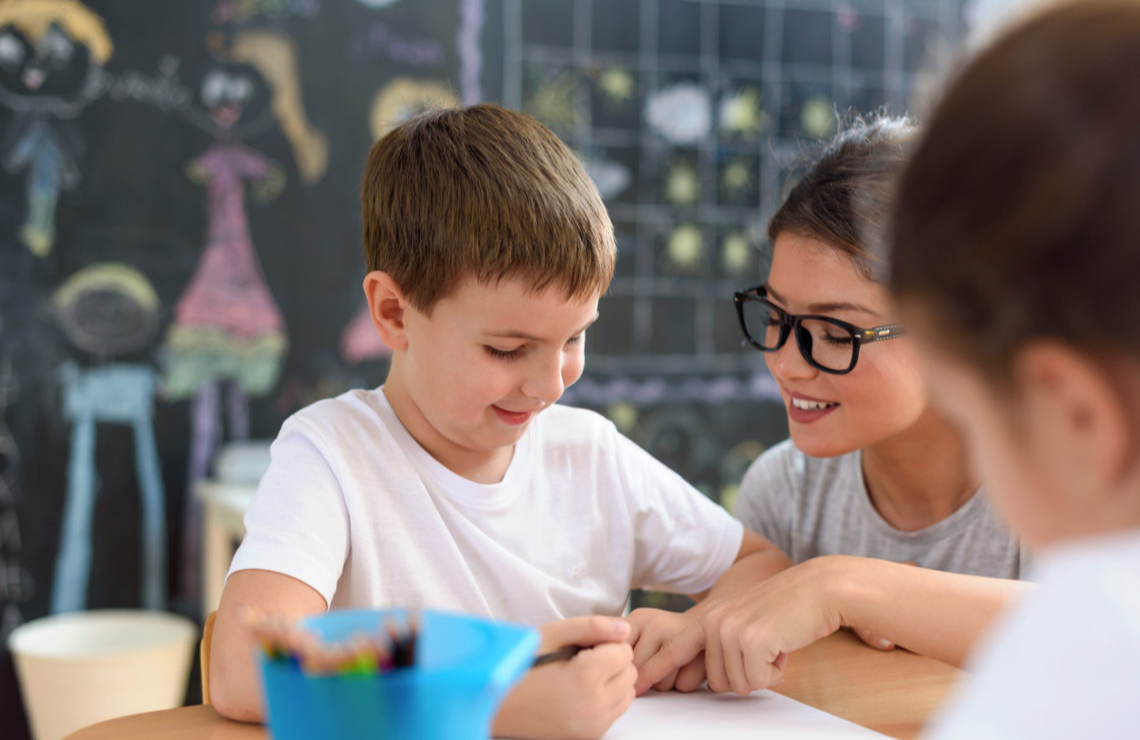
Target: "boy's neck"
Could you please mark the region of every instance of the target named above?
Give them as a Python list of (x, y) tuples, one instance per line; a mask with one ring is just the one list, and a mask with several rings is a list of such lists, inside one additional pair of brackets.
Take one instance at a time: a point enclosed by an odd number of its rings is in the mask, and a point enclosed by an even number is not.
[(398, 419), (415, 441), (432, 457), (451, 472), (473, 482), (481, 484), (495, 484), (502, 481), (513, 458), (514, 446), (487, 451), (468, 449), (456, 444), (438, 432), (424, 416), (396, 374), (390, 372), (382, 390)]
[(916, 531), (927, 528), (948, 517), (973, 497), (980, 485), (970, 471), (966, 453), (958, 433), (933, 411), (928, 410), (913, 426), (900, 434), (862, 449), (862, 472), (870, 500), (880, 514), (891, 526), (904, 531)]

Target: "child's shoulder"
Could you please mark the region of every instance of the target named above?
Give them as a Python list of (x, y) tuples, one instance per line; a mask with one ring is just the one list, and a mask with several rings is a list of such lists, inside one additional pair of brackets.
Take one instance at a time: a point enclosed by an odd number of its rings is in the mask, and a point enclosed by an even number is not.
[(617, 432), (613, 422), (604, 416), (590, 409), (568, 406), (556, 403), (542, 412), (538, 419), (539, 423), (537, 427), (546, 441), (566, 440), (591, 440), (600, 439)]
[(363, 429), (373, 429), (378, 425), (383, 426), (385, 413), (391, 410), (380, 389), (352, 389), (337, 396), (316, 401), (298, 410), (285, 420), (282, 426), (282, 432), (292, 428), (333, 438), (349, 433), (356, 433)]

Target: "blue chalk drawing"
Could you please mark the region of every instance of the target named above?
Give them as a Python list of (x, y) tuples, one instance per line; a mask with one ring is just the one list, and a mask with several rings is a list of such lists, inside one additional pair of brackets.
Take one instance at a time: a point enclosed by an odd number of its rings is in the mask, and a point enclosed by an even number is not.
[(142, 499), (142, 605), (149, 609), (164, 609), (166, 590), (166, 545), (165, 498), (152, 422), (156, 380), (155, 371), (150, 366), (121, 364), (85, 370), (70, 363), (60, 369), (64, 392), (64, 416), (73, 423), (67, 489), (60, 548), (56, 562), (51, 607), (53, 613), (74, 611), (84, 608), (90, 572), (92, 533), (92, 517), (96, 494), (95, 451), (97, 422), (124, 424), (133, 427), (137, 475)]
[(73, 189), (79, 184), (80, 176), (75, 160), (57, 129), (44, 118), (35, 118), (30, 122), (4, 162), (5, 169), (14, 174), (26, 169), (28, 173), (26, 182), (27, 196), (27, 220), (21, 231), (21, 238), (37, 256), (45, 256), (55, 241), (55, 212), (60, 190)]

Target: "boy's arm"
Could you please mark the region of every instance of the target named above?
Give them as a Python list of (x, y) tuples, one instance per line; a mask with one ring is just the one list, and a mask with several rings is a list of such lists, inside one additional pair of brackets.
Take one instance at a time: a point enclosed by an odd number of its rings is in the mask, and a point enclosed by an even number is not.
[(261, 683), (254, 659), (256, 643), (240, 616), (244, 607), (254, 608), (261, 613), (291, 617), (301, 617), (325, 612), (327, 606), (325, 600), (316, 590), (299, 580), (279, 573), (263, 570), (243, 570), (234, 573), (227, 579), (216, 616), (211, 650), (209, 683), (211, 703), (218, 712), (227, 718), (248, 722), (263, 722)]
[(703, 651), (710, 689), (746, 693), (772, 685), (782, 675), (788, 654), (845, 626), (876, 634), (910, 650), (959, 666), (991, 624), (1032, 586), (1019, 581), (948, 573), (875, 559), (846, 556), (826, 556), (797, 565), (731, 597), (707, 603), (701, 617), (667, 640), (657, 653), (639, 666), (638, 692), (642, 692), (689, 663)]
[(774, 574), (792, 566), (791, 560), (772, 542), (744, 527), (742, 543), (733, 565), (720, 576), (709, 590), (690, 596), (694, 601), (701, 602), (708, 598), (722, 598), (754, 585)]

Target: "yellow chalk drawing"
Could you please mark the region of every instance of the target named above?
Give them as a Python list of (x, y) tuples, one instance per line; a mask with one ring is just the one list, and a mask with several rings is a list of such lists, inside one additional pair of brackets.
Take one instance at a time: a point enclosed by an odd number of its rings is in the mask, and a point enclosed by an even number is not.
[(704, 254), (704, 246), (702, 234), (698, 226), (691, 224), (684, 224), (676, 228), (669, 236), (666, 250), (669, 258), (673, 264), (688, 271), (692, 271), (697, 269)]
[(101, 17), (76, 0), (8, 0), (0, 5), (0, 27), (12, 26), (20, 30), (34, 44), (53, 25), (57, 25), (74, 40), (87, 46), (97, 64), (104, 64), (112, 55), (113, 45)]
[(683, 161), (671, 163), (666, 178), (665, 198), (671, 202), (677, 204), (689, 204), (697, 202), (700, 197), (700, 183), (697, 171), (690, 163)]
[(760, 94), (753, 88), (749, 87), (726, 95), (722, 100), (720, 106), (720, 128), (725, 131), (746, 136), (753, 136), (762, 132), (767, 122), (767, 117), (761, 107), (761, 101)]
[(633, 75), (625, 68), (610, 68), (601, 71), (597, 76), (597, 84), (609, 101), (616, 103), (623, 103), (631, 100), (634, 96), (635, 81)]
[(736, 191), (744, 190), (753, 184), (753, 178), (749, 167), (749, 163), (746, 160), (738, 159), (731, 162), (725, 169), (722, 176), (722, 182), (724, 187), (729, 190)]
[(325, 135), (311, 125), (307, 119), (302, 102), (296, 52), (293, 42), (282, 34), (266, 30), (253, 30), (238, 33), (230, 47), (230, 57), (233, 61), (253, 65), (270, 85), (273, 95), (271, 107), (292, 148), (303, 181), (310, 184), (320, 180), (326, 170), (328, 161), (328, 141)]
[(376, 93), (370, 106), (369, 121), (373, 139), (378, 140), (394, 126), (418, 114), (432, 109), (457, 107), (460, 103), (459, 98), (446, 83), (432, 80), (415, 80), (408, 78), (395, 78), (384, 86)]
[(611, 405), (607, 410), (607, 416), (617, 427), (624, 434), (629, 435), (636, 429), (639, 421), (639, 415), (635, 406), (628, 402), (622, 400)]
[(61, 310), (69, 307), (82, 293), (99, 291), (114, 292), (130, 297), (145, 310), (150, 311), (156, 310), (158, 306), (158, 298), (151, 284), (138, 269), (122, 263), (104, 263), (88, 267), (74, 274), (53, 294), (52, 300), (54, 307)]
[(721, 254), (723, 267), (728, 272), (738, 274), (745, 272), (751, 266), (753, 250), (747, 237), (740, 233), (734, 232), (727, 235), (723, 241)]
[(570, 128), (577, 121), (577, 111), (574, 99), (576, 85), (571, 73), (563, 72), (547, 83), (538, 87), (524, 107), (526, 111), (549, 126)]
[(801, 109), (800, 115), (802, 128), (807, 134), (819, 138), (823, 138), (829, 136), (834, 132), (837, 125), (837, 120), (834, 105), (831, 101), (823, 97), (812, 97), (805, 101)]

